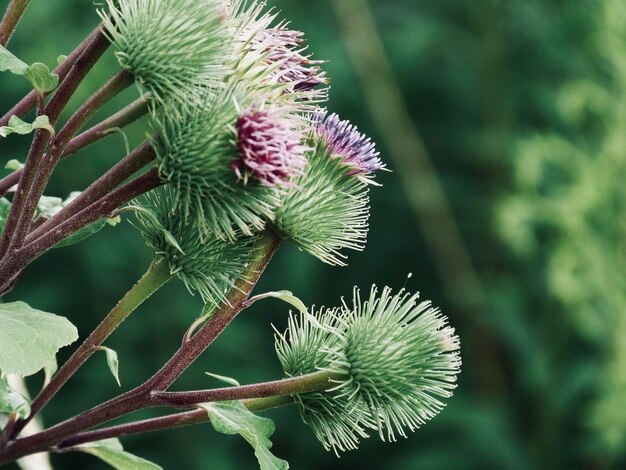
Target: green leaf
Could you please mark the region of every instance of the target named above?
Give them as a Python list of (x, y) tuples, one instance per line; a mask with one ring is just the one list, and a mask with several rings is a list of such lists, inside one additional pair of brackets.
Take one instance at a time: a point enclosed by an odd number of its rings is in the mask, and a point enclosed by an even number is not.
[(23, 163), (16, 159), (10, 159), (6, 164), (4, 168), (6, 169), (15, 171), (20, 170), (25, 166)]
[(44, 370), (44, 387), (47, 386), (51, 379), (58, 369), (58, 365), (57, 360), (55, 355), (43, 368)]
[(99, 458), (117, 470), (162, 470), (162, 467), (151, 462), (124, 451), (123, 447), (118, 439), (107, 439), (77, 446), (74, 450), (90, 454)]
[(121, 384), (119, 378), (119, 362), (117, 353), (112, 349), (102, 346), (101, 345), (99, 349), (105, 352), (107, 364), (119, 387)]
[(71, 235), (54, 246), (54, 248), (60, 248), (70, 246), (81, 242), (87, 238), (97, 233), (101, 230), (108, 224), (113, 225), (109, 223), (109, 219), (100, 219), (84, 227)]
[(35, 63), (30, 66), (24, 74), (24, 77), (30, 81), (39, 95), (42, 95), (53, 90), (58, 86), (59, 80), (58, 75), (51, 73), (48, 67), (42, 63)]
[(15, 373), (26, 376), (34, 374), (45, 366), (55, 355), (59, 349), (72, 343), (78, 338), (78, 333), (74, 325), (66, 318), (32, 308), (24, 302), (13, 302), (0, 305), (0, 371), (5, 374)]
[(0, 127), (0, 137), (6, 137), (11, 134), (27, 135), (37, 129), (45, 129), (54, 135), (54, 128), (50, 125), (49, 118), (45, 115), (38, 116), (32, 123), (28, 123), (22, 120), (17, 116), (14, 115), (10, 117), (7, 126)]
[(280, 299), (296, 308), (304, 315), (308, 315), (308, 310), (304, 303), (290, 291), (284, 290), (283, 291), (269, 292), (262, 294), (257, 295), (251, 298), (249, 302), (254, 302), (261, 299), (270, 297)]
[(0, 233), (2, 233), (7, 218), (9, 213), (11, 204), (9, 200), (5, 198), (0, 198)]
[(240, 384), (236, 379), (229, 377), (219, 375), (208, 372), (205, 372), (205, 374), (227, 384), (234, 386), (240, 386)]
[(59, 80), (58, 75), (51, 73), (49, 69), (45, 64), (39, 63), (35, 63), (30, 66), (19, 59), (4, 47), (0, 45), (0, 72), (7, 71), (17, 75), (21, 75), (31, 82), (31, 83), (39, 95), (52, 91), (57, 87)]
[(257, 416), (247, 409), (241, 401), (227, 401), (203, 404), (199, 405), (206, 409), (213, 428), (218, 432), (226, 434), (239, 434), (253, 447), (261, 470), (287, 470), (289, 466), (287, 462), (274, 456), (269, 450), (272, 444), (269, 438), (273, 433), (275, 428), (274, 422), (270, 419)]
[(0, 72), (8, 71), (14, 74), (20, 75), (24, 75), (28, 69), (28, 65), (19, 59), (4, 47), (0, 45)]
[(19, 419), (23, 419), (29, 416), (30, 412), (30, 405), (28, 400), (10, 387), (6, 378), (7, 377), (0, 377), (0, 413), (15, 413)]

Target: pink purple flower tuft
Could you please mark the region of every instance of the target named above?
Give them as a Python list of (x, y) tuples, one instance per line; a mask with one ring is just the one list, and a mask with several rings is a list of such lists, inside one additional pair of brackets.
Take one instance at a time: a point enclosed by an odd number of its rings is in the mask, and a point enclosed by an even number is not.
[(313, 117), (315, 129), (319, 137), (323, 138), (330, 152), (334, 155), (342, 159), (344, 163), (352, 168), (350, 174), (359, 175), (371, 175), (377, 171), (386, 168), (380, 159), (374, 143), (367, 137), (358, 131), (356, 127), (346, 120), (341, 120), (337, 114), (329, 114), (325, 111), (321, 111)]
[(232, 163), (232, 168), (236, 175), (246, 184), (250, 176), (256, 178), (261, 184), (271, 187), (278, 186), (291, 187), (294, 177), (301, 175), (308, 162), (304, 154), (309, 148), (303, 145), (304, 134), (300, 124), (286, 117), (280, 110), (274, 111), (260, 111), (252, 107), (242, 113), (236, 123), (237, 139), (237, 146), (239, 153), (239, 158)]
[(272, 63), (279, 63), (275, 76), (277, 82), (292, 84), (291, 91), (312, 93), (312, 97), (325, 95), (326, 91), (322, 89), (316, 89), (319, 85), (328, 84), (324, 71), (318, 66), (324, 61), (311, 60), (309, 55), (303, 55), (306, 48), (300, 46), (304, 41), (302, 32), (281, 27), (265, 29), (258, 37), (268, 53), (267, 60)]

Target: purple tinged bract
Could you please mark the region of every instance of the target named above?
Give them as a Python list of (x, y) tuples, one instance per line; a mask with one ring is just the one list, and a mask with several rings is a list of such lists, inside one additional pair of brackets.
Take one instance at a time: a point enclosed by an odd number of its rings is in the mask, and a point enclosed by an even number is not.
[(329, 114), (325, 111), (321, 111), (313, 117), (314, 126), (317, 134), (325, 143), (330, 153), (334, 156), (342, 159), (345, 164), (351, 167), (350, 174), (367, 176), (385, 168), (385, 166), (380, 159), (374, 143), (347, 120), (341, 120), (337, 114)]

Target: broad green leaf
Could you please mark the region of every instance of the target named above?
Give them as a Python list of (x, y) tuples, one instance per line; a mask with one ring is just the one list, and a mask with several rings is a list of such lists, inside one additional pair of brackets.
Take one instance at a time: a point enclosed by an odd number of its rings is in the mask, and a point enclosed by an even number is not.
[(290, 291), (284, 290), (283, 291), (269, 292), (261, 294), (255, 296), (250, 299), (251, 302), (265, 298), (271, 297), (272, 298), (277, 298), (285, 302), (290, 304), (297, 309), (304, 315), (308, 315), (308, 310), (304, 303)]
[(35, 63), (30, 66), (19, 59), (4, 47), (0, 45), (0, 72), (7, 71), (17, 75), (21, 75), (31, 82), (31, 83), (39, 95), (52, 91), (57, 87), (59, 79), (58, 75), (51, 73), (49, 69), (45, 64), (39, 63)]
[(0, 304), (0, 371), (5, 374), (15, 373), (26, 376), (31, 375), (42, 369), (55, 355), (59, 349), (72, 343), (78, 338), (78, 333), (74, 325), (66, 318), (32, 308), (24, 302), (13, 302), (11, 303)]
[(107, 364), (118, 385), (121, 386), (119, 375), (119, 362), (117, 353), (112, 349), (102, 346), (99, 349), (105, 352)]
[(10, 170), (17, 171), (15, 170), (20, 170), (25, 166), (23, 163), (16, 159), (10, 159), (6, 164), (4, 168)]
[(0, 413), (15, 413), (19, 418), (23, 419), (29, 416), (30, 412), (30, 405), (28, 400), (10, 387), (6, 378), (1, 376), (0, 377)]
[(6, 137), (11, 134), (27, 135), (37, 129), (44, 129), (54, 135), (54, 128), (50, 125), (49, 118), (45, 115), (38, 116), (31, 124), (24, 121), (17, 116), (14, 115), (10, 117), (7, 126), (0, 127), (0, 137)]
[(205, 374), (227, 384), (234, 386), (240, 386), (239, 382), (233, 378), (219, 375), (208, 372), (205, 372)]
[(99, 458), (117, 470), (162, 470), (162, 467), (151, 462), (124, 451), (123, 447), (118, 439), (107, 439), (77, 446), (72, 449), (90, 454)]
[(226, 434), (239, 434), (253, 447), (261, 470), (287, 470), (289, 466), (287, 462), (274, 456), (269, 450), (272, 444), (269, 438), (273, 433), (275, 428), (274, 422), (270, 419), (257, 416), (247, 409), (241, 401), (227, 401), (203, 404), (199, 405), (206, 409), (213, 428), (218, 432)]

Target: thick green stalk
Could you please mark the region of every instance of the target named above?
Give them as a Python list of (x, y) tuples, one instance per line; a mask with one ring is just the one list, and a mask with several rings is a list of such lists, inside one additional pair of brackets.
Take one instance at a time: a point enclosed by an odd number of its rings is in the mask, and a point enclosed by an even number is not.
[(167, 262), (163, 259), (152, 263), (148, 270), (140, 280), (135, 284), (109, 313), (101, 323), (81, 345), (52, 378), (48, 385), (42, 389), (38, 396), (34, 399), (31, 405), (31, 413), (28, 418), (17, 422), (12, 435), (17, 435), (23, 428), (54, 396), (60, 389), (73, 375), (78, 369), (98, 348), (121, 323), (141, 304), (168, 281), (172, 278)]

